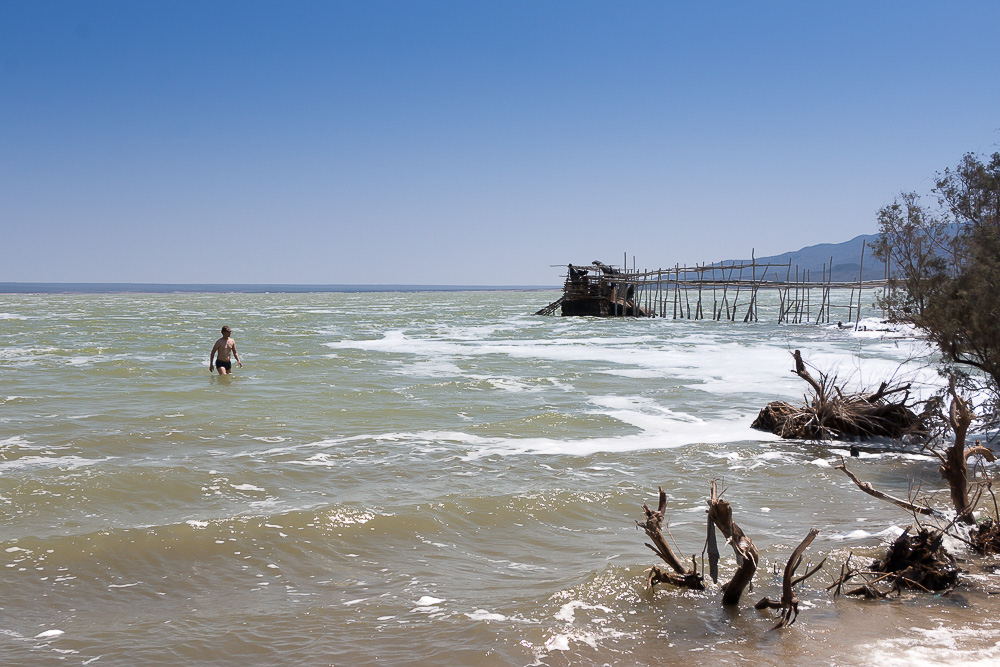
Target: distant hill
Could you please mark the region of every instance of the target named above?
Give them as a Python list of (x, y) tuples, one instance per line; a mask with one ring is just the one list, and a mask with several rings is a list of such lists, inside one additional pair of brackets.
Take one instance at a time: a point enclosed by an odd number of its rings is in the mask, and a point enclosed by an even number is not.
[[(872, 256), (870, 245), (878, 237), (874, 233), (858, 236), (848, 241), (836, 244), (826, 243), (806, 247), (796, 251), (787, 252), (779, 255), (756, 258), (757, 263), (774, 263), (785, 264), (791, 261), (791, 272), (793, 277), (797, 266), (800, 272), (809, 271), (811, 281), (822, 281), (824, 264), (829, 266), (832, 258), (833, 270), (831, 280), (835, 282), (853, 281), (858, 280), (861, 263), (862, 244), (869, 244), (864, 250), (864, 280), (878, 280), (884, 278), (884, 264)], [(783, 272), (779, 277), (783, 281), (785, 277)], [(751, 258), (742, 258), (748, 262)], [(725, 260), (729, 263), (734, 260)]]

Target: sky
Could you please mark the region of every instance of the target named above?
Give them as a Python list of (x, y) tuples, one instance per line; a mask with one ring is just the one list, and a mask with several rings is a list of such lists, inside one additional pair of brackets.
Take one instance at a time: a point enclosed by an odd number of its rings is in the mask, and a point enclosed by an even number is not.
[(1000, 151), (1000, 3), (989, 1), (673, 2), (562, 0), (388, 1), (0, 0), (0, 282), (290, 283), (322, 284), (560, 285), (567, 264), (635, 262), (638, 269), (773, 254), (877, 231), (876, 212), (903, 191), (929, 192), (935, 175), (965, 155)]

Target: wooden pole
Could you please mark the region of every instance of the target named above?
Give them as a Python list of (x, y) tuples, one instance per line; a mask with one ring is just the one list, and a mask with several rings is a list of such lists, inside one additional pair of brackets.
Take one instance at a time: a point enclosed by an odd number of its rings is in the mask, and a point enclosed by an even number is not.
[(855, 331), (857, 331), (860, 321), (861, 312), (862, 290), (864, 262), (865, 248), (866, 244), (863, 240), (862, 244), (860, 265), (858, 281), (858, 296), (857, 317), (855, 323)]
[(679, 282), (679, 264), (675, 264), (675, 284), (673, 304), (673, 318), (674, 320), (678, 319), (677, 314), (679, 298), (679, 291), (680, 287)]
[(698, 288), (698, 295), (695, 319), (703, 319), (702, 297), (703, 277), (703, 270), (697, 272)]
[(752, 247), (751, 256), (752, 284), (750, 302), (747, 313), (743, 322), (747, 322), (751, 320), (756, 321), (756, 304), (757, 294), (756, 273), (755, 250)]
[(804, 273), (806, 289), (805, 296), (805, 321), (807, 322), (811, 320), (811, 295), (812, 291), (811, 274), (811, 270), (806, 269)]
[[(685, 285), (684, 295), (686, 307), (687, 314), (686, 319), (691, 319), (691, 311), (689, 293), (689, 289), (687, 285)], [(685, 277), (685, 283), (687, 280)]]
[(734, 322), (737, 311), (739, 294), (740, 294), (740, 286), (742, 282), (743, 274), (743, 261), (741, 260), (740, 268), (737, 285), (736, 286), (736, 292), (732, 308), (732, 315), (729, 319)]
[(829, 278), (827, 288), (827, 298), (826, 319), (826, 323), (829, 324), (830, 322), (830, 312), (832, 296), (831, 289), (832, 279), (833, 259), (832, 255), (830, 258), (830, 267)]
[(780, 325), (784, 320), (785, 292), (780, 286), (780, 278), (776, 270), (775, 272), (775, 282), (779, 285), (778, 289), (779, 301), (779, 319), (778, 321)]
[(717, 301), (717, 293), (716, 288), (717, 284), (716, 275), (716, 269), (714, 264), (711, 269), (712, 271), (713, 302), (713, 322), (716, 318), (716, 314), (718, 306)]

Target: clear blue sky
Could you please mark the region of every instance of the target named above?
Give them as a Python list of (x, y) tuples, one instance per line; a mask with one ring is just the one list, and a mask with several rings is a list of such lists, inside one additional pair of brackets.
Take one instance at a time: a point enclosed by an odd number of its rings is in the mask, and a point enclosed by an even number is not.
[(1000, 142), (1000, 2), (828, 2), (440, 1), (274, 2), (0, 0), (0, 281), (307, 283), (559, 284), (564, 263), (619, 262), (626, 251), (641, 268), (777, 253), (876, 231), (875, 212), (902, 190), (928, 191), (935, 172), (956, 164), (964, 152), (993, 153)]

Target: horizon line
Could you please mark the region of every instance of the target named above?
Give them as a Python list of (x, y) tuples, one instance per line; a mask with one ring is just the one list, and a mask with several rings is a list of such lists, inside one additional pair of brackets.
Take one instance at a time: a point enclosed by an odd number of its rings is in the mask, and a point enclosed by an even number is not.
[(270, 292), (291, 293), (329, 292), (333, 293), (368, 292), (420, 292), (443, 291), (527, 291), (556, 290), (562, 287), (554, 285), (477, 285), (445, 284), (330, 284), (308, 283), (156, 283), (134, 282), (23, 282), (7, 281), (0, 283), (0, 294), (63, 293), (234, 293), (266, 293)]

